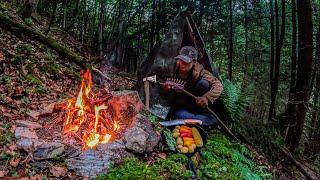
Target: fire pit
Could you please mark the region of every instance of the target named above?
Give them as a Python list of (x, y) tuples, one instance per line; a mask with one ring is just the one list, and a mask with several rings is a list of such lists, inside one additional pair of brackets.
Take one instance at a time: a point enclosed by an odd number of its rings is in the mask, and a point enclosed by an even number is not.
[[(127, 128), (129, 127), (132, 122), (132, 117), (128, 117), (124, 116), (125, 113), (119, 112), (121, 104), (126, 102), (117, 102), (113, 101), (111, 106), (108, 102), (112, 98), (112, 94), (108, 94), (101, 97), (97, 96), (92, 90), (92, 80), (90, 72), (86, 71), (83, 75), (83, 77), (78, 95), (76, 98), (72, 98), (68, 100), (68, 104), (64, 107), (67, 113), (65, 119), (63, 126), (63, 131), (65, 136), (77, 138), (83, 145), (83, 149), (89, 148), (93, 148), (100, 144), (105, 144), (114, 140), (118, 138), (121, 133)], [(130, 109), (126, 109), (127, 113), (125, 114), (130, 114)]]
[(30, 158), (25, 161), (34, 160), (35, 165), (45, 168), (47, 162), (58, 157), (65, 158), (69, 170), (74, 170), (77, 175), (90, 178), (94, 177), (100, 173), (105, 173), (111, 163), (114, 164), (122, 162), (125, 158), (132, 157), (136, 153), (152, 152), (154, 148), (160, 140), (160, 135), (154, 130), (152, 125), (148, 118), (142, 114), (144, 107), (136, 91), (130, 91), (126, 90), (109, 92), (108, 90), (100, 90), (95, 93), (92, 88), (92, 80), (90, 71), (83, 72), (81, 85), (78, 93), (76, 97), (68, 99), (66, 103), (55, 105), (56, 112), (47, 117), (40, 123), (28, 121), (17, 121), (16, 126), (15, 135), (18, 147), (28, 152)]

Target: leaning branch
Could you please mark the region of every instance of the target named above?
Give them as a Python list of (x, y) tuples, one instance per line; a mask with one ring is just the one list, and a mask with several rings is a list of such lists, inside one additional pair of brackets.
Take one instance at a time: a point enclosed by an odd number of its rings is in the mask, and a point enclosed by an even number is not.
[(38, 30), (34, 30), (28, 26), (24, 24), (14, 20), (14, 19), (2, 13), (0, 13), (0, 25), (10, 30), (10, 31), (15, 33), (24, 34), (33, 38), (38, 41), (39, 41), (48, 46), (54, 50), (59, 54), (62, 56), (67, 58), (78, 65), (79, 66), (83, 68), (88, 68), (88, 65), (84, 58), (80, 56), (63, 45), (59, 43), (54, 39), (48, 36), (46, 36), (39, 31)]

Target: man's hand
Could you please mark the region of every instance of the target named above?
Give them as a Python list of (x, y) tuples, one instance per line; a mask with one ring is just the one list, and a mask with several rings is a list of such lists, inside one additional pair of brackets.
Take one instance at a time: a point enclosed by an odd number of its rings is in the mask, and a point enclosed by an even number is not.
[(196, 100), (197, 105), (202, 108), (206, 108), (208, 105), (208, 99), (206, 97), (202, 96), (203, 97), (198, 97)]

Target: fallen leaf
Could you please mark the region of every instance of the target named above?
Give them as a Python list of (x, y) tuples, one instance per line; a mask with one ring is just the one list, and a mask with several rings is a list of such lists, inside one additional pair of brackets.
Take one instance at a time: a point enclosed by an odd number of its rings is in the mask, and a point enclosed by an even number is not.
[(43, 179), (42, 175), (38, 174), (35, 175), (30, 177), (30, 180), (42, 180)]
[(164, 159), (168, 156), (164, 153), (160, 153), (158, 156), (163, 159)]
[(0, 61), (4, 60), (4, 55), (2, 51), (0, 51)]
[(27, 177), (23, 177), (21, 178), (17, 179), (19, 180), (29, 180), (29, 178)]
[(8, 148), (10, 151), (14, 151), (17, 150), (17, 147), (15, 143), (14, 142), (12, 143), (9, 145), (8, 144)]
[(8, 172), (8, 171), (1, 170), (0, 173), (0, 178), (2, 178), (6, 176)]
[(54, 166), (50, 168), (50, 172), (51, 172), (53, 176), (57, 177), (61, 177), (65, 175), (67, 173), (67, 169), (66, 167), (58, 166)]
[(40, 113), (36, 111), (32, 110), (29, 110), (29, 112), (27, 112), (27, 116), (28, 115), (34, 119), (37, 120), (39, 119)]
[(13, 167), (17, 167), (18, 166), (21, 159), (19, 158), (16, 159), (14, 158), (10, 160), (9, 164)]
[(52, 103), (50, 104), (43, 109), (40, 114), (41, 114), (41, 116), (45, 115), (49, 115), (53, 113), (54, 112), (56, 103)]

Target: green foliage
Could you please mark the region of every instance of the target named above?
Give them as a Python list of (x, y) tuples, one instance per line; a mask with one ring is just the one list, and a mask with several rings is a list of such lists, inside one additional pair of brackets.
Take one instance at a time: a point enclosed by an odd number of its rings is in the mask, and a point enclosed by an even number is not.
[(111, 166), (108, 171), (108, 173), (104, 175), (100, 175), (97, 180), (109, 179), (107, 180), (119, 179), (123, 180), (128, 179), (146, 179), (150, 180), (169, 179), (189, 179), (190, 175), (190, 172), (186, 170), (185, 164), (187, 163), (187, 159), (184, 155), (180, 154), (173, 154), (164, 159), (160, 158), (155, 161), (152, 165), (148, 165), (147, 163), (136, 158), (132, 158), (125, 161), (122, 165), (116, 166)]
[(257, 179), (272, 179), (271, 173), (267, 173), (264, 167), (256, 165), (253, 159), (252, 155), (249, 150), (242, 145), (238, 143), (232, 143), (223, 135), (216, 132), (209, 137), (207, 144), (202, 152), (202, 160), (198, 172), (200, 179)]
[(23, 64), (24, 60), (24, 57), (20, 55), (18, 55), (14, 58), (13, 62), (14, 64), (19, 65)]
[(26, 60), (28, 70), (29, 69), (33, 69), (34, 65), (35, 65), (39, 62), (38, 61), (36, 58), (30, 57), (30, 58)]
[(34, 25), (34, 23), (32, 19), (33, 18), (25, 18), (24, 21), (28, 26), (30, 26)]
[(174, 151), (176, 151), (176, 141), (171, 132), (168, 128), (164, 128), (163, 131), (163, 135), (164, 133), (165, 140), (169, 149), (169, 150)]
[(21, 99), (21, 103), (26, 105), (30, 103), (30, 101), (28, 97), (27, 96), (23, 96)]
[(43, 84), (41, 80), (33, 74), (27, 74), (25, 77), (25, 78), (31, 85), (35, 85), (35, 92), (40, 93), (45, 93), (46, 91), (46, 89)]
[(27, 78), (25, 79), (29, 81), (28, 82), (34, 85), (42, 86), (43, 84), (41, 80), (39, 78), (32, 74), (27, 74), (25, 78)]
[(28, 54), (32, 53), (33, 50), (31, 45), (29, 44), (22, 44), (18, 46), (17, 49), (17, 53), (19, 54), (23, 54), (30, 55)]
[(56, 63), (53, 61), (47, 61), (46, 63), (39, 68), (42, 73), (47, 73), (54, 74), (59, 72), (60, 66)]
[(1, 74), (0, 77), (0, 84), (5, 84), (5, 85), (13, 83), (12, 82), (12, 81), (10, 77), (11, 76), (4, 75), (6, 74)]
[(3, 146), (9, 143), (14, 139), (14, 135), (13, 134), (10, 130), (9, 128), (11, 127), (7, 124), (4, 124), (0, 130), (0, 145)]
[(222, 82), (224, 89), (222, 94), (220, 98), (221, 98), (222, 102), (230, 117), (230, 119), (233, 124), (237, 124), (243, 117), (245, 113), (245, 108), (248, 104), (250, 101), (250, 95), (241, 93), (241, 89), (236, 85), (226, 79), (225, 78)]

